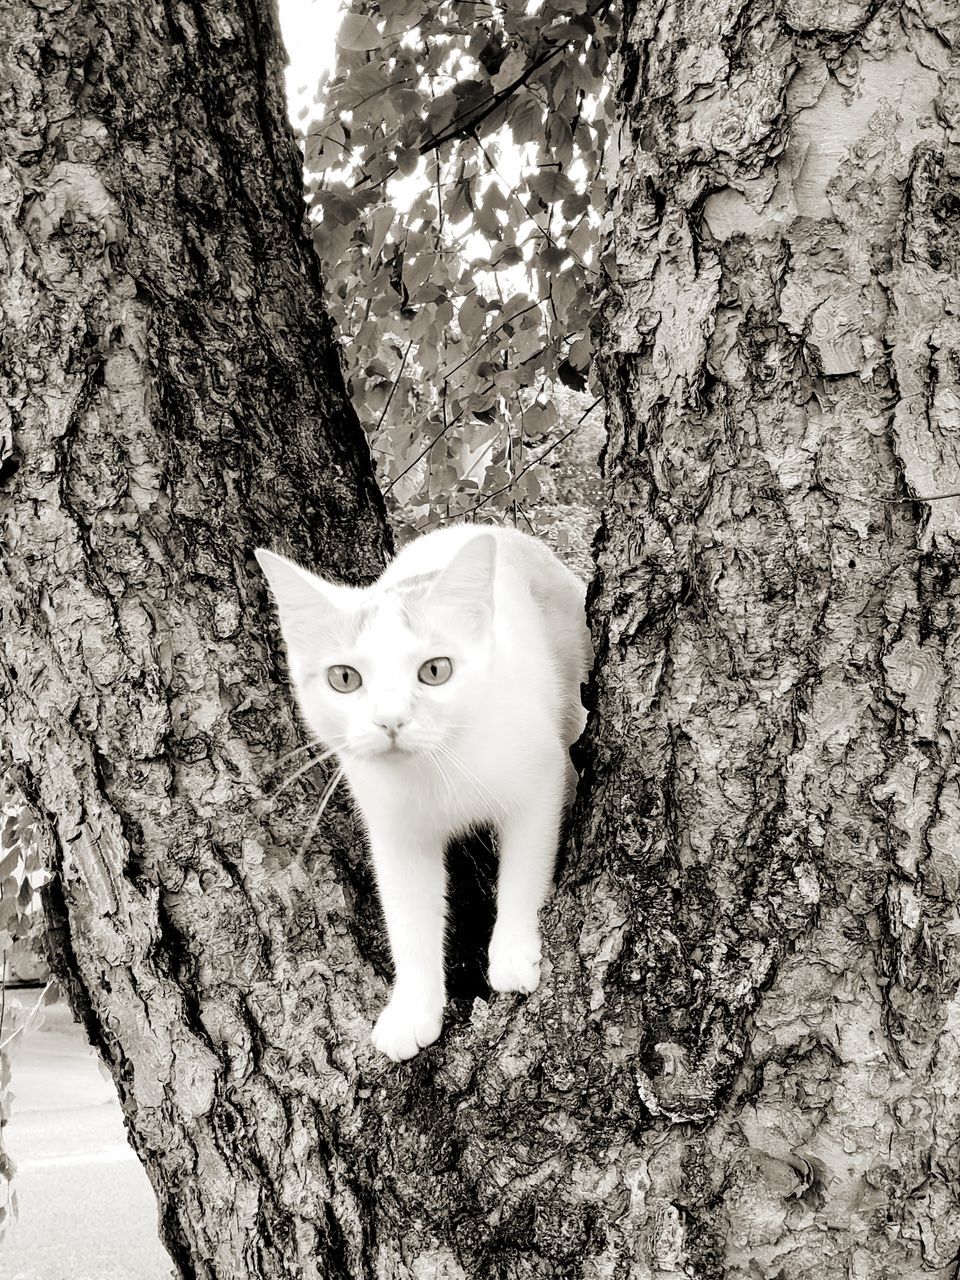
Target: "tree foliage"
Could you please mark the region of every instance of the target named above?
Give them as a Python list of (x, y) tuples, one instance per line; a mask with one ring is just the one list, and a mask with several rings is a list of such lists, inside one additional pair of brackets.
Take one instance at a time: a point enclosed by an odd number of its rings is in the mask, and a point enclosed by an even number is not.
[[(11, 973), (11, 957), (15, 949), (37, 944), (43, 927), (39, 892), (48, 875), (43, 868), (32, 814), (15, 790), (9, 775), (0, 772), (0, 1128), (6, 1123), (10, 1108), (11, 1052), (25, 1030), (39, 1022), (44, 1006), (55, 997), (55, 984), (49, 982), (39, 994), (31, 992), (24, 1004), (9, 994), (5, 985)], [(8, 1187), (6, 1203), (0, 1203), (0, 1233), (2, 1237), (10, 1212), (16, 1210), (16, 1197), (9, 1188), (13, 1167), (0, 1142), (0, 1178)]]
[(349, 391), (371, 440), (384, 491), (402, 535), (452, 517), (500, 510), (537, 497), (536, 461), (557, 443), (558, 414), (551, 392), (557, 383), (581, 390), (587, 385), (591, 356), (590, 322), (608, 137), (603, 76), (615, 30), (608, 1), (548, 0), (537, 8), (522, 0), (494, 4), (399, 0), (387, 6), (356, 0), (341, 21), (335, 72), (320, 94), (322, 114), (307, 125), (304, 137), (308, 198), (316, 246), (325, 266), (329, 308), (341, 331)]

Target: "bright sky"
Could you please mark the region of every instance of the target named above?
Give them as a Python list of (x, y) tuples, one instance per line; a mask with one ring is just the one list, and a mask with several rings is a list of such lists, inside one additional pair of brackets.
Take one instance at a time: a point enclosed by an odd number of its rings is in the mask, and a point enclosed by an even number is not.
[(291, 121), (295, 124), (302, 124), (301, 112), (304, 106), (312, 108), (321, 74), (332, 68), (335, 52), (335, 38), (341, 6), (340, 0), (278, 0), (281, 27), (289, 59), (289, 65), (286, 72), (287, 90)]

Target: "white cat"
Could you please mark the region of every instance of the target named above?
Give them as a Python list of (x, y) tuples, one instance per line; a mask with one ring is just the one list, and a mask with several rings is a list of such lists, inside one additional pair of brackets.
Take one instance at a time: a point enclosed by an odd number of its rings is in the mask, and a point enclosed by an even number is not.
[(511, 529), (458, 525), (433, 532), (408, 544), (370, 588), (335, 585), (267, 550), (256, 553), (277, 602), (293, 682), (304, 717), (317, 737), (336, 751), (367, 829), (395, 970), (393, 991), (373, 1030), (374, 1046), (396, 1061), (410, 1058), (439, 1037), (444, 1006), (445, 846), (452, 834), (489, 823), (500, 836), (496, 920), (489, 948), (489, 981), (493, 990), (531, 992), (539, 984), (541, 949), (537, 914), (550, 893), (561, 820), (577, 779), (567, 751), (585, 724), (579, 688), (592, 660), (582, 584), (541, 542)]

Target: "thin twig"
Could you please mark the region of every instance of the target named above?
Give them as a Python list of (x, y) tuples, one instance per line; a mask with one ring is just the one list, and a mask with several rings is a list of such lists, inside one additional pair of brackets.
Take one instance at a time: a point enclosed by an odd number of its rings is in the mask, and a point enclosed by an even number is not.
[[(452, 121), (445, 131), (426, 140), (419, 148), (420, 154), (425, 154), (443, 145), (447, 142), (471, 134), (480, 123), (496, 111), (517, 89), (521, 87), (541, 68), (566, 49), (572, 41), (572, 37), (565, 40), (561, 37), (556, 42), (552, 41), (546, 51), (533, 59), (516, 78), (502, 89), (497, 91), (477, 107), (470, 108)], [(602, 0), (588, 9), (583, 16), (591, 18), (608, 6), (610, 0)]]
[[(571, 257), (585, 273), (595, 276), (599, 275), (598, 271), (586, 264), (578, 253), (568, 245), (559, 245), (547, 230), (538, 225), (515, 190), (500, 173), (485, 147), (478, 137), (474, 137), (474, 141), (483, 155), (489, 167), (506, 189), (509, 195), (519, 206), (528, 219), (532, 222), (538, 234), (544, 237), (555, 249)], [(574, 229), (580, 225), (586, 211), (578, 221)]]
[[(466, 411), (462, 408), (449, 422), (445, 422), (438, 432), (406, 467), (383, 489), (383, 497), (387, 496), (401, 479), (429, 453), (432, 448), (444, 437), (448, 430), (456, 424)], [(483, 390), (488, 390), (493, 386), (492, 382)]]
[(413, 339), (411, 338), (408, 343), (403, 355), (397, 375), (393, 382), (374, 430), (379, 431), (393, 397), (395, 391), (402, 376), (407, 359), (413, 344)]
[[(526, 465), (508, 483), (485, 495), (475, 504), (458, 513), (458, 518), (465, 517), (480, 509), (495, 497), (502, 493), (507, 491), (517, 484), (524, 474), (540, 463), (576, 431), (587, 417), (602, 401), (603, 397), (598, 397), (573, 425)], [(440, 521), (434, 520), (426, 523), (425, 528)]]
[(440, 376), (447, 380), (461, 368), (468, 363), (496, 336), (500, 333), (507, 324), (533, 310), (537, 309), (540, 305), (540, 301), (535, 301), (531, 305), (516, 312), (503, 320), (496, 326), (481, 340), (475, 348), (450, 370), (443, 371)]

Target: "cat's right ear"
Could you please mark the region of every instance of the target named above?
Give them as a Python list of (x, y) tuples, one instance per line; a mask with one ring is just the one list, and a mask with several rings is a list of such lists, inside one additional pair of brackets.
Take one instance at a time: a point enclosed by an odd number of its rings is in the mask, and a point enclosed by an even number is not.
[(317, 631), (330, 623), (339, 611), (334, 596), (337, 589), (314, 574), (282, 556), (264, 549), (255, 549), (256, 558), (268, 582), (277, 607), (283, 636), (288, 648), (299, 645), (316, 635)]
[(486, 626), (492, 616), (495, 566), (496, 562), (496, 541), (490, 533), (480, 533), (462, 546), (437, 577), (430, 589), (430, 598), (445, 608), (454, 608), (460, 617), (474, 624)]

